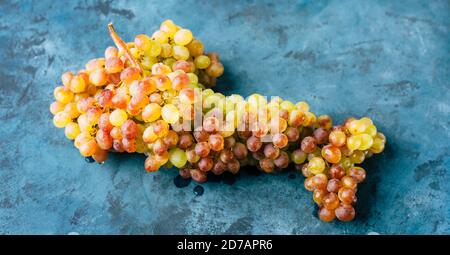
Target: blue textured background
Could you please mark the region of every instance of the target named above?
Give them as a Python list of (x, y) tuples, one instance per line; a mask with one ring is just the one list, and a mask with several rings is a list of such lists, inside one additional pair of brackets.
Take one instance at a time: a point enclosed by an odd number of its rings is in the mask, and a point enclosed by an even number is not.
[[(274, 3), (263, 1), (116, 1), (0, 1), (0, 233), (109, 233), (172, 233), (339, 234), (395, 233), (410, 234), (450, 233), (449, 117), (450, 109), (450, 4), (449, 0), (423, 1), (278, 1)], [(304, 190), (301, 176), (291, 180), (288, 174), (251, 176), (243, 173), (235, 184), (204, 183), (205, 195), (197, 197), (193, 194), (194, 182), (185, 188), (176, 188), (173, 183), (176, 172), (169, 170), (147, 175), (143, 169), (143, 157), (136, 155), (114, 155), (105, 165), (87, 164), (64, 136), (63, 131), (53, 127), (48, 107), (52, 100), (52, 90), (58, 84), (62, 71), (80, 69), (88, 59), (101, 56), (105, 48), (112, 44), (106, 29), (106, 23), (112, 20), (122, 36), (130, 41), (135, 34), (154, 31), (162, 20), (169, 18), (189, 28), (205, 43), (207, 50), (219, 52), (226, 69), (217, 89), (225, 93), (279, 95), (289, 99), (309, 101), (315, 113), (327, 113), (339, 121), (351, 115), (372, 117), (388, 139), (386, 152), (371, 159), (367, 162), (368, 179), (358, 190), (357, 219), (350, 223), (322, 223), (313, 216), (312, 194)]]

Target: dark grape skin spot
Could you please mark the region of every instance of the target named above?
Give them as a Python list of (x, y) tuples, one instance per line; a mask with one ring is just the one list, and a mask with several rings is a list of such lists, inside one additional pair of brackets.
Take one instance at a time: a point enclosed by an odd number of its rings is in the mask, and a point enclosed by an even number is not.
[(194, 189), (193, 191), (196, 196), (202, 196), (204, 192), (204, 188), (202, 186), (198, 185), (194, 188)]
[(96, 161), (90, 156), (89, 157), (85, 157), (85, 161), (88, 163), (92, 163)]
[(183, 178), (179, 175), (174, 178), (174, 183), (177, 188), (181, 188), (186, 187), (190, 184), (191, 180), (191, 178), (183, 179), (185, 178)]

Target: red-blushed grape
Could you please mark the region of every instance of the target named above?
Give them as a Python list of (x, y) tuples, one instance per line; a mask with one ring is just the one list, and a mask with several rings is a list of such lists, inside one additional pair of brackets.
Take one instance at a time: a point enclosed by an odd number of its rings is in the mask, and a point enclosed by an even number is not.
[(201, 127), (197, 127), (194, 131), (194, 138), (195, 138), (197, 142), (206, 142), (208, 140), (209, 134)]
[(327, 186), (327, 190), (328, 192), (337, 193), (341, 187), (341, 184), (339, 179), (330, 179), (328, 182)]
[(269, 173), (273, 172), (275, 168), (275, 165), (273, 160), (268, 158), (265, 158), (259, 161), (259, 163), (261, 168), (264, 172)]
[(292, 110), (289, 115), (289, 119), (288, 121), (289, 125), (293, 127), (297, 127), (301, 125), (302, 125), (305, 120), (305, 115), (302, 111), (296, 110)]
[[(79, 73), (72, 78), (70, 82), (69, 89), (74, 93), (80, 93), (85, 91), (87, 87), (87, 84), (89, 81), (88, 75), (86, 74), (80, 75)], [(87, 77), (88, 78), (83, 78), (84, 75), (86, 75)]]
[(98, 124), (98, 122), (102, 113), (102, 110), (100, 108), (96, 107), (91, 107), (87, 110), (86, 114), (88, 123), (92, 125)]
[(195, 145), (195, 151), (197, 155), (203, 158), (208, 156), (210, 152), (210, 144), (209, 146), (208, 142), (200, 142)]
[(289, 164), (289, 156), (286, 152), (282, 151), (281, 150), (279, 155), (274, 161), (275, 166), (282, 169), (283, 168), (287, 168)]
[(111, 107), (112, 105), (112, 99), (114, 96), (114, 92), (108, 89), (104, 89), (99, 95), (97, 99), (99, 105), (104, 108)]
[(118, 73), (122, 71), (125, 65), (124, 64), (120, 58), (116, 57), (111, 57), (106, 60), (105, 67), (106, 72), (111, 73)]
[(221, 161), (225, 163), (227, 163), (234, 159), (234, 157), (233, 153), (229, 150), (225, 149), (220, 152), (220, 156), (219, 156)]
[(292, 162), (294, 162), (296, 164), (301, 164), (305, 162), (307, 158), (307, 154), (303, 151), (301, 149), (297, 149), (292, 152), (291, 157)]
[(169, 124), (163, 120), (158, 120), (154, 122), (153, 127), (153, 132), (159, 137), (163, 137), (167, 135), (169, 131)]
[(281, 149), (282, 148), (286, 147), (288, 144), (288, 138), (285, 134), (279, 133), (280, 134), (275, 134), (272, 138), (272, 143), (277, 147)]
[(302, 164), (304, 165), (296, 165), (297, 168), (299, 168), (303, 176), (305, 176), (307, 178), (315, 175), (313, 174), (309, 171), (308, 166), (307, 164)]
[(114, 95), (111, 101), (114, 108), (125, 109), (127, 108), (128, 101), (130, 96), (121, 94), (117, 94), (115, 95)]
[(141, 77), (140, 73), (138, 68), (134, 67), (126, 67), (120, 74), (120, 78), (124, 83), (128, 84), (135, 80), (139, 80)]
[(333, 179), (340, 179), (345, 176), (345, 170), (341, 165), (337, 164), (333, 164), (328, 171), (328, 175)]
[(138, 129), (137, 125), (133, 120), (129, 119), (122, 124), (121, 128), (121, 132), (124, 137), (129, 139), (133, 139), (137, 137)]
[(346, 187), (341, 187), (338, 192), (338, 196), (340, 201), (345, 204), (351, 204), (355, 201), (356, 195), (355, 197), (355, 193), (353, 189)]
[(330, 222), (334, 220), (336, 216), (335, 215), (335, 211), (333, 210), (328, 209), (325, 207), (323, 207), (319, 209), (318, 215), (321, 220), (325, 222)]
[(313, 193), (313, 199), (316, 204), (320, 206), (324, 203), (323, 202), (324, 197), (329, 193), (326, 190), (322, 189), (315, 189)]
[(137, 152), (136, 151), (136, 139), (132, 138), (123, 138), (122, 141), (123, 148), (124, 148), (126, 152), (131, 153)]
[(162, 63), (157, 63), (153, 65), (151, 69), (153, 75), (159, 74), (160, 75), (166, 75), (172, 72), (171, 68), (168, 66)]
[(329, 140), (331, 144), (337, 147), (340, 147), (345, 145), (346, 144), (346, 140), (347, 138), (344, 132), (339, 130), (333, 130), (329, 135)]
[(324, 196), (322, 200), (323, 204), (324, 207), (330, 210), (333, 210), (339, 206), (340, 202), (340, 201), (336, 193), (331, 192)]
[(160, 93), (151, 93), (149, 97), (150, 103), (155, 103), (160, 105), (164, 102), (163, 101), (162, 97)]
[(248, 138), (246, 142), (248, 150), (252, 152), (256, 152), (257, 151), (261, 148), (262, 144), (261, 140), (258, 137), (252, 136), (249, 138)]
[(201, 158), (198, 162), (198, 167), (201, 171), (206, 172), (211, 170), (214, 164), (213, 160), (209, 157), (201, 157)]
[(195, 96), (195, 92), (193, 88), (184, 88), (180, 91), (179, 95), (179, 99), (181, 103), (189, 104), (193, 104), (194, 103), (196, 98)]
[(96, 135), (96, 139), (98, 146), (99, 147), (104, 150), (108, 150), (112, 148), (113, 144), (113, 139), (109, 134), (109, 133), (101, 129), (97, 131)]
[(146, 159), (144, 165), (145, 170), (148, 172), (157, 172), (160, 167), (160, 166), (154, 155), (149, 155)]
[(112, 57), (117, 57), (119, 52), (117, 48), (113, 46), (108, 46), (110, 47), (107, 47), (104, 54), (106, 59), (108, 59)]
[(363, 168), (354, 166), (348, 169), (348, 176), (352, 177), (358, 183), (360, 183), (364, 181), (366, 177), (366, 172)]
[(211, 64), (206, 69), (206, 73), (210, 76), (215, 78), (221, 76), (223, 74), (224, 70), (224, 69), (223, 65), (219, 62), (211, 62)]
[(320, 189), (325, 190), (327, 187), (328, 179), (326, 175), (324, 174), (316, 174), (316, 175), (312, 177), (312, 185), (314, 189)]
[(350, 176), (344, 176), (343, 178), (342, 176), (341, 182), (343, 186), (351, 189), (355, 189), (357, 187), (357, 183), (358, 183), (355, 178), (354, 178)]
[(242, 143), (238, 142), (234, 145), (233, 149), (233, 153), (237, 159), (241, 159), (241, 160), (247, 157), (248, 153), (247, 147)]
[(194, 141), (194, 140), (193, 136), (189, 133), (184, 133), (179, 136), (178, 145), (178, 147), (184, 150), (185, 150), (193, 145)]
[(158, 138), (153, 144), (152, 149), (155, 154), (159, 154), (160, 155), (166, 152), (169, 148), (169, 146), (165, 143), (164, 142), (162, 138)]
[(121, 130), (119, 127), (113, 127), (110, 132), (110, 136), (114, 139), (121, 140), (123, 137)]
[(120, 139), (114, 139), (113, 142), (113, 149), (117, 152), (123, 152), (125, 151), (123, 147), (122, 140)]
[(280, 152), (279, 148), (275, 147), (273, 144), (269, 143), (264, 146), (264, 153), (265, 157), (269, 158), (270, 159), (274, 159), (278, 157), (280, 153)]
[(200, 159), (200, 157), (195, 153), (195, 149), (193, 148), (188, 148), (186, 151), (186, 157), (188, 162), (191, 163), (195, 163), (199, 161)]
[(92, 139), (85, 141), (86, 142), (80, 144), (79, 149), (81, 155), (85, 157), (88, 157), (94, 155), (94, 154), (98, 148), (98, 146), (95, 140), (96, 139)]
[(156, 160), (157, 160), (158, 164), (162, 166), (162, 165), (166, 164), (169, 160), (170, 155), (168, 151), (163, 152), (165, 153), (160, 154), (156, 154), (154, 155)]
[(346, 204), (342, 204), (337, 208), (336, 207), (335, 212), (336, 218), (337, 218), (341, 221), (343, 221), (345, 222), (353, 220), (355, 216), (355, 211), (352, 205)]
[(178, 134), (174, 131), (173, 130), (169, 130), (168, 134), (164, 137), (162, 138), (164, 143), (170, 148), (175, 147), (177, 145), (179, 138)]
[(151, 143), (155, 142), (158, 138), (158, 136), (154, 133), (153, 128), (151, 125), (144, 130), (142, 137), (144, 142), (147, 143)]
[(231, 161), (227, 163), (227, 168), (229, 172), (233, 174), (237, 174), (239, 172), (240, 166), (240, 162), (236, 159), (235, 159), (231, 160)]
[(160, 118), (162, 109), (160, 105), (156, 103), (148, 103), (143, 109), (141, 115), (142, 113), (142, 119), (146, 122), (151, 122), (155, 121)]
[(226, 171), (227, 167), (226, 163), (222, 162), (224, 161), (218, 160), (219, 161), (215, 162), (213, 168), (212, 167), (211, 172), (215, 174), (216, 175), (220, 175), (224, 173)]
[(210, 116), (212, 117), (208, 117), (203, 120), (203, 129), (208, 132), (215, 132), (219, 131), (220, 127), (220, 125), (219, 121), (216, 117)]
[(313, 180), (313, 177), (307, 177), (304, 182), (304, 186), (306, 190), (311, 191), (313, 191), (315, 188)]
[(319, 129), (314, 130), (313, 134), (315, 139), (316, 139), (318, 145), (319, 144), (324, 144), (328, 142), (329, 133), (330, 132), (322, 128), (317, 128)]
[(298, 140), (300, 135), (300, 134), (297, 128), (292, 127), (288, 127), (284, 133), (287, 137), (289, 142), (294, 142)]
[(104, 163), (108, 158), (108, 150), (97, 149), (95, 153), (92, 156), (92, 157), (96, 162), (100, 163)]
[(190, 172), (191, 178), (195, 181), (199, 183), (201, 183), (206, 182), (207, 178), (207, 173), (203, 171), (201, 171), (197, 169), (191, 169)]
[(321, 154), (324, 159), (330, 163), (336, 164), (334, 163), (339, 163), (341, 159), (341, 152), (339, 148), (332, 145), (327, 145), (323, 147), (321, 151)]
[(208, 139), (208, 142), (210, 146), (211, 150), (215, 151), (219, 151), (223, 150), (224, 146), (224, 138), (219, 134), (211, 134)]
[(330, 130), (331, 129), (333, 124), (332, 121), (331, 117), (327, 115), (322, 115), (318, 117), (316, 122), (319, 127), (326, 130)]
[(179, 70), (185, 71), (183, 72), (188, 73), (191, 71), (191, 64), (187, 61), (183, 60), (179, 60), (175, 62), (174, 62), (172, 66), (172, 70), (174, 71)]
[(306, 153), (310, 153), (314, 152), (317, 147), (317, 142), (315, 138), (311, 136), (304, 137), (301, 143), (301, 149)]

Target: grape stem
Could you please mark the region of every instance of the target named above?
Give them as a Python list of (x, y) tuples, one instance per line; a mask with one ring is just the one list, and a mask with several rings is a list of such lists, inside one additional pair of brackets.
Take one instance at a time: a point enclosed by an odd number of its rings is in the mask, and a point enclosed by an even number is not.
[(113, 41), (118, 48), (120, 50), (124, 52), (126, 57), (134, 67), (138, 68), (139, 71), (142, 75), (142, 70), (143, 70), (139, 62), (133, 57), (128, 48), (126, 44), (120, 37), (115, 30), (114, 26), (113, 25), (111, 21), (108, 25), (108, 30), (109, 28), (110, 35)]

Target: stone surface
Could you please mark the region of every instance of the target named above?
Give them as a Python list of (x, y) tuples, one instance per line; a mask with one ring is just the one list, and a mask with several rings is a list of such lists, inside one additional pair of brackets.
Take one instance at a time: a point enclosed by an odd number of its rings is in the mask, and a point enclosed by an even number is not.
[[(359, 0), (339, 1), (279, 1), (275, 4), (264, 1), (111, 1), (47, 1), (0, 1), (0, 229), (0, 233), (81, 234), (141, 234), (187, 233), (192, 234), (246, 233), (261, 234), (366, 234), (372, 232), (383, 234), (450, 234), (449, 116), (450, 110), (450, 1), (374, 1), (370, 6)], [(315, 113), (328, 113), (340, 122), (347, 116), (371, 116), (388, 138), (386, 152), (367, 161), (368, 179), (360, 188), (356, 220), (350, 223), (322, 223), (312, 215), (314, 207), (310, 193), (302, 188), (303, 179), (298, 173), (294, 179), (287, 173), (274, 176), (242, 174), (236, 182), (211, 182), (204, 184), (204, 195), (196, 196), (192, 190), (196, 185), (193, 181), (186, 188), (176, 188), (172, 181), (177, 174), (171, 169), (148, 175), (143, 169), (143, 155), (114, 155), (105, 165), (87, 164), (64, 136), (63, 131), (53, 127), (48, 107), (52, 100), (52, 91), (63, 71), (80, 69), (88, 59), (102, 55), (105, 48), (111, 44), (106, 27), (107, 22), (112, 21), (122, 36), (130, 40), (134, 34), (154, 31), (162, 20), (169, 18), (191, 29), (205, 44), (208, 50), (219, 52), (226, 69), (217, 89), (225, 93), (277, 95), (293, 100), (307, 100)]]

